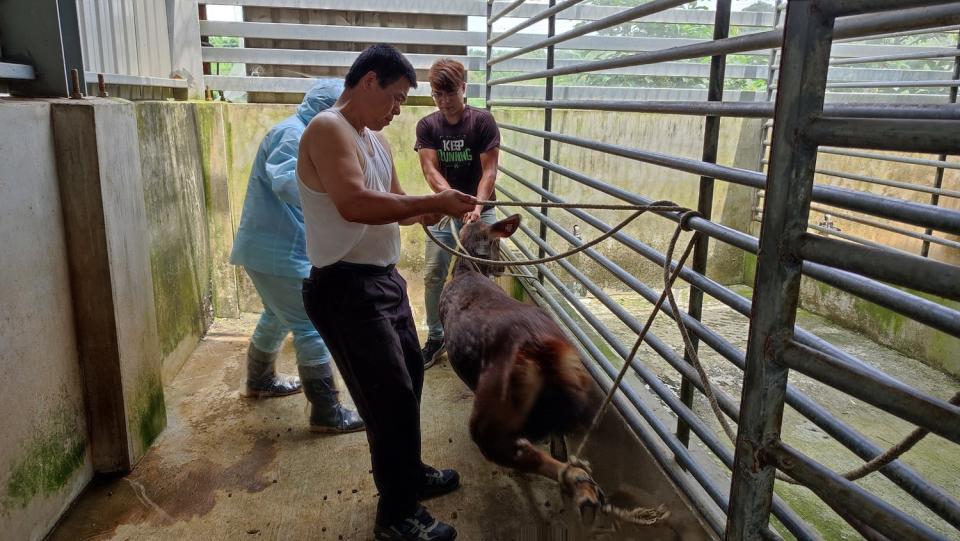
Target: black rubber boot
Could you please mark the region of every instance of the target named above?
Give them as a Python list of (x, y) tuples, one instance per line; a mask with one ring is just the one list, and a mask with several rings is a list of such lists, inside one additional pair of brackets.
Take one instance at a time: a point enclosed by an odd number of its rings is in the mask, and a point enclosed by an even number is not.
[(345, 407), (339, 402), (339, 392), (336, 387), (333, 373), (330, 363), (298, 368), (303, 385), (304, 392), (311, 406), (309, 420), (310, 431), (320, 433), (346, 433), (360, 431), (365, 429), (365, 424), (356, 412)]
[(243, 396), (249, 398), (263, 398), (287, 396), (301, 392), (302, 387), (299, 377), (275, 373), (275, 364), (279, 352), (267, 353), (260, 350), (250, 343), (247, 354), (247, 375), (245, 389)]

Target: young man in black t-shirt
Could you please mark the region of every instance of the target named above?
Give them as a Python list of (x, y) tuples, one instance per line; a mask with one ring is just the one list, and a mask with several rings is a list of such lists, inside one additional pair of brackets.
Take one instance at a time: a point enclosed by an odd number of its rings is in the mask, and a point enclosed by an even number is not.
[[(415, 146), (425, 178), (434, 193), (451, 188), (476, 197), (480, 200), (495, 200), (494, 186), (497, 173), (500, 139), (499, 130), (493, 117), (488, 111), (471, 107), (464, 102), (466, 87), (466, 71), (463, 65), (455, 60), (443, 58), (438, 60), (431, 66), (428, 76), (433, 98), (439, 110), (419, 120), (416, 130), (417, 140)], [(449, 271), (451, 255), (428, 240), (426, 244), (425, 265), (425, 307), (427, 316), (428, 338), (422, 351), (425, 369), (432, 366), (443, 346), (443, 330), (439, 315), (439, 299)], [(478, 219), (491, 224), (496, 221), (494, 208), (478, 205), (456, 222), (458, 227)], [(455, 245), (450, 227), (431, 226), (430, 231), (449, 247)]]

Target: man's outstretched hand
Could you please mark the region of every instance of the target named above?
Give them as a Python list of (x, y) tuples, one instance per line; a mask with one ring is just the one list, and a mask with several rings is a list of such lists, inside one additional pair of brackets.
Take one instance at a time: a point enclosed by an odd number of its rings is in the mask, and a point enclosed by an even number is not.
[(440, 212), (449, 216), (458, 218), (472, 211), (477, 203), (477, 198), (452, 189), (439, 192), (435, 196), (438, 200)]

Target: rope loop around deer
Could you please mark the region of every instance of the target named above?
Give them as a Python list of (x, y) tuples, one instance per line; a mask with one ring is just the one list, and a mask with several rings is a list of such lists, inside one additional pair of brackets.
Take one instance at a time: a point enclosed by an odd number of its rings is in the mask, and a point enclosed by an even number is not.
[(692, 210), (669, 201), (658, 201), (648, 205), (624, 204), (581, 204), (577, 203), (480, 201), (479, 204), (486, 206), (501, 206), (594, 209), (607, 210), (631, 210), (636, 211), (616, 226), (598, 237), (590, 241), (565, 252), (551, 256), (536, 259), (511, 261), (493, 259), (479, 258), (469, 254), (460, 242), (459, 234), (452, 218), (441, 220), (440, 224), (449, 223), (454, 230), (453, 237), (458, 247), (452, 248), (439, 241), (426, 224), (422, 227), (429, 238), (442, 249), (453, 255), (476, 264), (497, 267), (520, 266), (543, 264), (564, 259), (590, 248), (613, 236), (645, 212), (679, 212), (684, 214), (680, 219), (682, 224), (685, 218), (689, 221), (688, 213), (696, 213)]

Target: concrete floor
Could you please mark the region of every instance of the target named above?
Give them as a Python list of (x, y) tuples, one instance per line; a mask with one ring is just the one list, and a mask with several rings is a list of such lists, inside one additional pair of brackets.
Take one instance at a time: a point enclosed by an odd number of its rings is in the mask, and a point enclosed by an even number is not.
[[(218, 320), (166, 392), (169, 425), (142, 462), (126, 477), (94, 482), (51, 536), (51, 540), (162, 539), (370, 539), (377, 494), (369, 472), (369, 456), (364, 435), (316, 436), (306, 431), (306, 402), (302, 395), (259, 401), (240, 400), (245, 347), (256, 318), (248, 314), (239, 320)], [(671, 528), (612, 533), (607, 529), (586, 533), (552, 481), (509, 472), (486, 462), (470, 440), (466, 427), (473, 396), (443, 362), (427, 372), (422, 412), (424, 460), (437, 466), (458, 468), (464, 478), (462, 490), (427, 503), (434, 515), (455, 525), (464, 540), (567, 539), (702, 539), (691, 515), (680, 509)], [(799, 324), (913, 386), (939, 396), (949, 396), (957, 386), (957, 380), (804, 311), (798, 317)], [(801, 376), (791, 375), (791, 382), (880, 445), (891, 445), (911, 429), (906, 423)], [(785, 414), (785, 441), (840, 472), (860, 463), (857, 458), (827, 437), (810, 422), (789, 409)], [(960, 456), (943, 452), (947, 447), (939, 437), (929, 436), (902, 459), (952, 495), (960, 497)], [(806, 489), (778, 485), (778, 492), (828, 539), (854, 539), (858, 536)], [(953, 530), (880, 475), (874, 474), (860, 484), (928, 522), (952, 539), (960, 538)], [(707, 298), (703, 320), (738, 347), (745, 347), (748, 320)], [(739, 398), (740, 372), (704, 347), (704, 366), (718, 387)], [(639, 354), (671, 387), (680, 388), (676, 372), (646, 347)], [(640, 454), (618, 443), (628, 456), (607, 463), (621, 473), (646, 467)], [(596, 300), (585, 299), (628, 346), (636, 337), (608, 314)], [(694, 437), (692, 450), (705, 464), (713, 463), (718, 482), (728, 478), (721, 464)], [(681, 352), (677, 330), (666, 318), (659, 318), (653, 331)], [(650, 307), (631, 294), (612, 292), (622, 305), (643, 319)], [(720, 433), (708, 407), (699, 395), (694, 409)], [(293, 352), (289, 342), (281, 357), (281, 369), (293, 372)], [(640, 504), (672, 500), (663, 486)], [(654, 404), (659, 403), (632, 374), (627, 379)], [(411, 278), (411, 298), (418, 298), (418, 280)], [(660, 409), (662, 420), (674, 423), (672, 412)], [(678, 301), (685, 306), (685, 292), (679, 291)]]
[[(160, 539), (315, 539), (371, 539), (377, 495), (371, 476), (367, 442), (363, 433), (332, 436), (313, 435), (306, 430), (306, 402), (302, 395), (249, 402), (237, 396), (244, 374), (241, 363), (255, 318), (249, 315), (239, 320), (218, 320), (167, 391), (168, 427), (130, 476), (94, 482), (51, 536), (51, 540)], [(427, 371), (423, 408), (423, 460), (439, 467), (454, 467), (462, 473), (463, 485), (458, 492), (426, 503), (434, 515), (457, 526), (462, 540), (546, 539), (544, 531), (563, 531), (568, 510), (555, 482), (505, 471), (486, 462), (470, 439), (466, 428), (473, 397), (445, 362)], [(289, 343), (280, 361), (283, 371), (295, 371)]]

